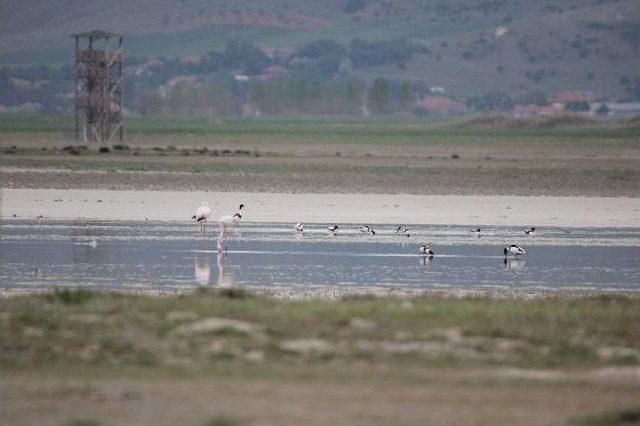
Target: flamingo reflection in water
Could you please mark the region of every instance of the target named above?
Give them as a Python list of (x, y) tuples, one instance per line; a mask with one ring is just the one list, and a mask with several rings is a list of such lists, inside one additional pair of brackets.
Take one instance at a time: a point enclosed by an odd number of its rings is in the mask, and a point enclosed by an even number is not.
[(230, 265), (229, 263), (227, 254), (221, 251), (219, 251), (216, 255), (218, 274), (218, 279), (217, 283), (218, 287), (223, 288), (230, 288), (235, 287), (235, 284), (233, 276), (229, 270)]
[(209, 254), (205, 252), (206, 248), (205, 242), (201, 242), (198, 246), (197, 252), (196, 253), (194, 269), (195, 281), (201, 286), (208, 286), (210, 282), (210, 267)]

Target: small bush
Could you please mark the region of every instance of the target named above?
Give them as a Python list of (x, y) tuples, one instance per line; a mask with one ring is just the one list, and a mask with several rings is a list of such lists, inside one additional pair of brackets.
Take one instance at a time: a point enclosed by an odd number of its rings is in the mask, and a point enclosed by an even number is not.
[(56, 288), (52, 296), (52, 301), (58, 301), (68, 305), (79, 305), (84, 303), (91, 299), (92, 293), (85, 289), (71, 289), (67, 288), (61, 289)]
[(115, 144), (112, 146), (113, 150), (129, 150), (130, 148), (128, 145), (124, 144)]
[(102, 153), (108, 153), (110, 152), (110, 148), (105, 146), (103, 146), (99, 148), (99, 152)]
[(218, 296), (231, 299), (243, 299), (247, 298), (252, 295), (244, 289), (240, 288), (229, 288), (227, 289), (222, 289), (218, 292)]

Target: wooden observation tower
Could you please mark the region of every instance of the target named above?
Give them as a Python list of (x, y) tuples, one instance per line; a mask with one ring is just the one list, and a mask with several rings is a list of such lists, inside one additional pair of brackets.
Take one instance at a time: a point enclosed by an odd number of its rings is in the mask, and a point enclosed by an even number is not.
[(93, 31), (85, 33), (72, 34), (75, 40), (75, 127), (76, 139), (85, 141), (103, 143), (112, 140), (117, 133), (119, 141), (123, 141), (124, 133), (122, 109), (123, 109), (123, 38), (122, 34), (99, 31)]

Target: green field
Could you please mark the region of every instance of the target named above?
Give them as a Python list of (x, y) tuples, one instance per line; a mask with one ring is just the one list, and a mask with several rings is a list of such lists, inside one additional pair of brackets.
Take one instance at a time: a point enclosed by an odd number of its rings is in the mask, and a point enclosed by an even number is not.
[[(202, 118), (159, 117), (145, 118), (128, 118), (125, 125), (128, 137), (135, 141), (144, 141), (158, 137), (173, 137), (177, 143), (199, 139), (203, 142), (232, 137), (238, 138), (238, 142), (261, 142), (269, 143), (286, 142), (314, 143), (318, 142), (339, 143), (375, 143), (414, 144), (479, 145), (517, 142), (523, 145), (534, 143), (561, 148), (567, 144), (572, 147), (606, 143), (619, 143), (611, 147), (636, 147), (640, 143), (636, 127), (627, 125), (622, 121), (596, 121), (592, 123), (574, 126), (561, 124), (552, 128), (536, 125), (517, 127), (493, 127), (488, 126), (464, 127), (464, 120), (427, 118), (380, 117), (362, 118), (258, 118), (244, 119), (234, 118), (210, 120)], [(0, 115), (0, 142), (14, 138), (25, 141), (32, 135), (43, 139), (71, 141), (74, 137), (73, 116), (24, 115)]]
[[(108, 152), (98, 152), (99, 144), (84, 144), (73, 140), (73, 124), (70, 117), (33, 116), (0, 116), (0, 167), (12, 187), (74, 187), (156, 189), (158, 179), (141, 173), (136, 180), (126, 179), (117, 172), (180, 173), (161, 180), (167, 189), (211, 190), (211, 182), (226, 190), (305, 192), (354, 192), (440, 194), (519, 194), (637, 196), (640, 180), (640, 142), (635, 125), (624, 121), (602, 121), (570, 116), (540, 120), (519, 120), (489, 117), (470, 121), (395, 117), (299, 119), (222, 119), (132, 118), (127, 121), (127, 136), (124, 144), (114, 142), (102, 145)], [(95, 175), (82, 177), (64, 172), (105, 172), (98, 180)], [(422, 177), (429, 185), (416, 185), (416, 176)], [(48, 171), (57, 173), (55, 180), (45, 176)]]

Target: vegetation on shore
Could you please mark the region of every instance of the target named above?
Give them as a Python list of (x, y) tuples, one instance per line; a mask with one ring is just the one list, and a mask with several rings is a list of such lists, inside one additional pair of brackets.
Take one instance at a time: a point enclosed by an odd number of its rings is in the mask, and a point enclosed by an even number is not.
[(192, 294), (157, 296), (92, 293), (82, 289), (63, 289), (48, 294), (8, 297), (0, 301), (0, 366), (4, 373), (3, 405), (6, 424), (35, 424), (45, 421), (59, 425), (157, 424), (229, 425), (324, 424), (335, 416), (339, 425), (434, 424), (538, 424), (615, 425), (638, 419), (635, 373), (640, 369), (640, 298), (595, 296), (538, 299), (426, 296), (410, 298), (346, 297), (340, 300), (282, 300), (256, 296), (239, 289), (199, 290)]
[[(84, 144), (74, 141), (71, 117), (15, 116), (0, 118), (0, 167), (10, 168), (1, 172), (8, 187), (45, 188), (77, 188), (178, 189), (210, 190), (213, 180), (218, 190), (314, 192), (356, 192), (436, 194), (487, 194), (637, 196), (640, 178), (638, 163), (639, 141), (634, 122), (587, 120), (571, 116), (531, 120), (486, 117), (465, 121), (395, 117), (348, 119), (336, 118), (308, 119), (280, 119), (264, 118), (215, 120), (170, 118), (164, 119), (132, 118), (127, 121), (126, 143)], [(77, 172), (99, 172), (100, 180), (88, 175), (79, 180)], [(416, 185), (416, 176), (423, 176), (430, 185)], [(160, 179), (152, 173), (181, 172)], [(56, 174), (55, 182), (42, 174), (54, 170)], [(121, 171), (136, 174), (135, 179), (125, 178)]]
[(234, 289), (217, 292), (201, 291), (191, 295), (159, 297), (91, 293), (81, 289), (73, 290), (63, 289), (50, 294), (3, 299), (0, 363), (6, 369), (47, 369), (52, 366), (171, 368), (181, 371), (214, 370), (231, 366), (263, 364), (280, 365), (301, 362), (388, 362), (424, 366), (497, 365), (528, 368), (558, 368), (573, 369), (640, 364), (640, 299), (620, 297), (596, 297), (533, 299), (454, 298), (429, 296), (408, 299), (359, 297), (338, 300), (281, 300), (259, 297)]

